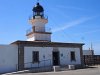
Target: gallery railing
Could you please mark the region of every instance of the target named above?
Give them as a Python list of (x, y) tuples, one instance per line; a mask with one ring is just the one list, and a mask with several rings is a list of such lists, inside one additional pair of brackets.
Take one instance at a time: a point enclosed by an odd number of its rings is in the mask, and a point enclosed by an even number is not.
[(33, 26), (33, 27), (29, 29), (26, 31), (26, 35), (32, 32), (51, 32), (51, 28), (47, 27), (43, 27)]
[[(34, 14), (29, 16), (29, 20), (35, 19), (36, 14), (35, 16)], [(48, 16), (47, 15), (43, 15), (42, 17), (41, 15), (41, 18), (46, 19), (48, 20)]]

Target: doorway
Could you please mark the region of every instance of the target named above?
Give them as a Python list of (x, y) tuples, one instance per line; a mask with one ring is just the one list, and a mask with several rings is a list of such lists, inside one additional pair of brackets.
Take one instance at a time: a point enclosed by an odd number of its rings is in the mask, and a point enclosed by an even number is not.
[(57, 51), (58, 52), (53, 52), (52, 56), (53, 58), (53, 65), (57, 66), (58, 64), (59, 66), (59, 52)]

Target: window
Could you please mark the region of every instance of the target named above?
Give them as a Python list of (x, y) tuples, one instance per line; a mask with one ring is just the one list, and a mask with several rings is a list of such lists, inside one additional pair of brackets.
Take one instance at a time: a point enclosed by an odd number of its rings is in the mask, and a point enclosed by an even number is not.
[(76, 60), (75, 57), (75, 52), (73, 51), (72, 50), (70, 55), (71, 57), (71, 61), (75, 61)]
[(33, 63), (39, 62), (39, 51), (33, 51)]

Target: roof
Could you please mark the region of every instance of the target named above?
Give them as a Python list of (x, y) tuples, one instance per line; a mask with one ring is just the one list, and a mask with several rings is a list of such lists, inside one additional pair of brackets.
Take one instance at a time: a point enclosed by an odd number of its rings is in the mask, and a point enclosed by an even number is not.
[(46, 42), (42, 41), (23, 41), (17, 40), (19, 41), (16, 41), (10, 44), (17, 44), (18, 46), (18, 44), (26, 46), (35, 46), (38, 47), (36, 46), (40, 47), (38, 46), (47, 47), (79, 47), (85, 45), (82, 43), (69, 43), (55, 42), (48, 42), (44, 41)]
[(41, 6), (38, 2), (34, 8), (33, 6), (33, 11), (36, 12), (43, 12), (44, 10), (42, 6)]

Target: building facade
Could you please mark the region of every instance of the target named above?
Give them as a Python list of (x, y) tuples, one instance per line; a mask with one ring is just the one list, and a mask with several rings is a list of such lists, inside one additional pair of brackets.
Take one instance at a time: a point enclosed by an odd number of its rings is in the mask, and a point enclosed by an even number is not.
[(16, 45), (0, 45), (0, 73), (11, 72), (13, 72), (17, 70), (16, 67), (16, 66), (18, 63), (18, 46)]
[(100, 55), (96, 55), (94, 54), (94, 50), (83, 50), (84, 62), (85, 65), (96, 65), (100, 64)]
[(42, 6), (38, 3), (33, 7), (33, 15), (29, 20), (32, 25), (32, 29), (27, 31), (26, 37), (27, 35), (27, 41), (16, 41), (12, 43), (9, 45), (0, 45), (0, 73), (11, 72), (21, 70), (34, 68), (45, 67), (51, 67), (56, 65), (57, 66), (75, 65), (82, 67), (84, 64), (83, 59), (83, 55), (82, 46), (85, 44), (79, 43), (69, 43), (55, 42), (51, 42), (51, 32), (46, 30), (45, 24), (49, 21), (48, 20), (44, 15), (44, 10)]

